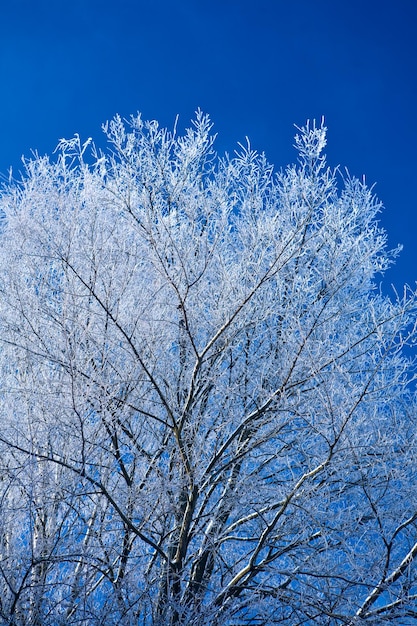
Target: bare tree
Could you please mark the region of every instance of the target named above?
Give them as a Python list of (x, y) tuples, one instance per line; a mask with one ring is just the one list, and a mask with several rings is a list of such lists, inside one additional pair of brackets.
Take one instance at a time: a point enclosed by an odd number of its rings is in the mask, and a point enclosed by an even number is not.
[(309, 124), (296, 135), (299, 163), (275, 175), (270, 165), (248, 145), (232, 158), (218, 159), (214, 152), (209, 119), (198, 111), (193, 127), (180, 137), (134, 116), (128, 129), (118, 116), (105, 128), (111, 147), (107, 156), (75, 139), (61, 142), (57, 159), (37, 157), (27, 163), (22, 182), (8, 185), (1, 194), (0, 309), (1, 474), (0, 489), (0, 615), (3, 623), (13, 625), (153, 625), (298, 625), (417, 624), (417, 530), (416, 423), (412, 390), (413, 368), (403, 349), (415, 339), (416, 300), (410, 289), (392, 299), (381, 294), (375, 283), (394, 258), (376, 219), (380, 206), (364, 183), (329, 169), (324, 160), (325, 128)]

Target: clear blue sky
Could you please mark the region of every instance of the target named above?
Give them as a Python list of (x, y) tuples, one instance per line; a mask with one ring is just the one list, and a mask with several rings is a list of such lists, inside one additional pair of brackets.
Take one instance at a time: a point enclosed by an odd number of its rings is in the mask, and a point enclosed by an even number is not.
[(353, 175), (365, 175), (386, 207), (380, 219), (389, 234), (390, 245), (405, 244), (395, 270), (388, 273), (386, 282), (415, 284), (417, 278), (416, 207), (417, 151), (417, 0), (193, 0), (9, 0), (0, 7), (0, 173), (6, 173), (10, 165), (19, 170), (21, 155), (36, 149), (41, 153), (51, 153), (60, 137), (70, 137), (76, 132), (101, 141), (101, 124), (118, 112), (125, 117), (140, 110), (146, 118), (154, 118), (171, 127), (177, 113), (184, 128), (198, 106), (211, 115), (219, 136), (217, 150), (231, 152), (247, 134), (255, 148), (265, 151), (270, 161), (280, 168), (297, 157), (292, 146), (293, 124), (302, 125), (306, 119), (325, 117), (329, 132), (328, 156), (331, 165), (347, 166)]

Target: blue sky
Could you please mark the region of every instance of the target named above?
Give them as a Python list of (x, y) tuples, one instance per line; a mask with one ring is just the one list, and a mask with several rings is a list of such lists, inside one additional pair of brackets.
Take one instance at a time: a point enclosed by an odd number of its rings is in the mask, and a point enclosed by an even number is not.
[(211, 115), (219, 135), (217, 150), (231, 152), (248, 134), (255, 149), (263, 150), (278, 169), (297, 158), (293, 145), (294, 124), (301, 125), (308, 119), (325, 117), (328, 128), (328, 155), (331, 166), (347, 166), (352, 173), (376, 184), (375, 191), (386, 207), (380, 219), (388, 232), (390, 247), (402, 242), (404, 249), (394, 271), (390, 269), (383, 283), (415, 285), (417, 278), (416, 207), (417, 153), (417, 2), (413, 0), (288, 0), (113, 0), (10, 0), (2, 3), (0, 19), (0, 173), (20, 169), (20, 158), (36, 148), (41, 154), (52, 153), (60, 137), (70, 137), (76, 132), (101, 142), (101, 124), (118, 112), (124, 117), (141, 110), (145, 118), (157, 119), (170, 127), (179, 113), (181, 128), (186, 126), (198, 106)]

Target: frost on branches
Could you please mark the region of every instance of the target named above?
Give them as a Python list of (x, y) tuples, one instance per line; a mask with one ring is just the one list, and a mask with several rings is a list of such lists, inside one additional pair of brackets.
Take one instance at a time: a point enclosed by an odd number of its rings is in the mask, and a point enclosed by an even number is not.
[(220, 159), (214, 154), (210, 120), (199, 112), (192, 127), (182, 137), (134, 117), (127, 128), (118, 116), (104, 128), (111, 146), (105, 155), (78, 140), (60, 141), (57, 159), (38, 157), (26, 162), (23, 181), (9, 184), (1, 193), (0, 276), (0, 623), (15, 626), (171, 626), (320, 625), (337, 626), (417, 624), (417, 531), (416, 420), (411, 385), (414, 372), (402, 349), (415, 340), (416, 299), (410, 290), (391, 300), (376, 288), (393, 257), (376, 219), (380, 206), (364, 183), (328, 169), (324, 160), (325, 128), (307, 124), (295, 137), (300, 162), (275, 175), (263, 156), (244, 146), (235, 157)]

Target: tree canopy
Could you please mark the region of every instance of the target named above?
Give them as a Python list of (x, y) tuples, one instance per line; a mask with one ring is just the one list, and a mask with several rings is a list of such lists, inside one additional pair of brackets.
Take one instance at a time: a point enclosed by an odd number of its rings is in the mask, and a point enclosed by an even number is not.
[(65, 624), (92, 626), (226, 625), (341, 626), (417, 623), (417, 451), (413, 364), (404, 348), (415, 341), (416, 299), (410, 288), (390, 299), (377, 286), (398, 251), (387, 251), (386, 237), (377, 220), (381, 205), (364, 182), (329, 168), (325, 162), (326, 128), (308, 123), (296, 136), (298, 163), (278, 172), (247, 143), (232, 157), (217, 157), (209, 118), (198, 111), (193, 126), (181, 135), (135, 116), (127, 124), (118, 117), (105, 126), (110, 149), (102, 154), (89, 141), (61, 140), (56, 158), (36, 156), (26, 162), (23, 180), (7, 184), (1, 192), (0, 275), (0, 621), (11, 626), (57, 626)]

